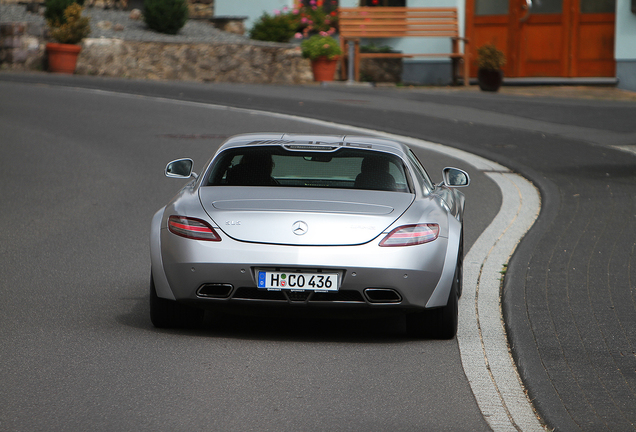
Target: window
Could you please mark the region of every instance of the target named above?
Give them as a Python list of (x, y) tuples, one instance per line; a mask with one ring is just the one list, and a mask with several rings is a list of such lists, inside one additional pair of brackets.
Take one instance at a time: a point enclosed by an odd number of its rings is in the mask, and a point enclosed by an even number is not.
[[(428, 174), (424, 168), (415, 154), (410, 149), (408, 155), (410, 160), (412, 164), (415, 168), (415, 175), (419, 178), (420, 182), (426, 185), (430, 191), (434, 188), (434, 186)], [(429, 191), (424, 191), (427, 192)]]
[(507, 0), (475, 0), (475, 15), (479, 16), (490, 15), (508, 15), (509, 1)]
[(374, 151), (349, 148), (341, 148), (335, 151), (293, 150), (279, 145), (243, 147), (227, 150), (217, 157), (207, 176), (206, 186), (273, 186), (360, 189), (402, 192), (409, 192), (404, 164), (398, 156), (392, 154)]
[(581, 12), (584, 13), (614, 13), (616, 9), (616, 0), (581, 0), (580, 4)]

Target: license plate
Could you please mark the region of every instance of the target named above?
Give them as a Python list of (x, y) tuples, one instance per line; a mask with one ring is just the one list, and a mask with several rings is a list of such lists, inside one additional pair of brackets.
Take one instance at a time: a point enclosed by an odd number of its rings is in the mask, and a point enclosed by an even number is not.
[(292, 290), (315, 291), (338, 291), (338, 273), (290, 272), (284, 272), (257, 270), (258, 288), (274, 290), (280, 290), (285, 289)]

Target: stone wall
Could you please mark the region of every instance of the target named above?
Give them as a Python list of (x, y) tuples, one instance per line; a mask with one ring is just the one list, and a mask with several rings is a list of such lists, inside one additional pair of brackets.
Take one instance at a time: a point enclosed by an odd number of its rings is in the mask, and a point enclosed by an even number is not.
[[(258, 42), (241, 44), (133, 42), (116, 39), (84, 39), (76, 70), (76, 74), (146, 79), (277, 84), (296, 84), (312, 82), (313, 77), (309, 60), (302, 58), (299, 48), (290, 45)], [(14, 70), (44, 70), (46, 62), (44, 32), (43, 26), (30, 23), (3, 23), (0, 27), (0, 68)]]
[(276, 44), (225, 44), (136, 42), (113, 39), (86, 39), (79, 57), (76, 74), (149, 79), (220, 82), (300, 84), (310, 82), (313, 78), (309, 61), (302, 58), (298, 47)]
[(0, 23), (0, 67), (11, 69), (43, 70), (44, 48), (43, 39), (45, 30), (41, 24), (31, 23), (20, 23), (13, 22), (9, 23)]
[[(136, 8), (143, 9), (143, 0), (84, 0), (84, 7), (91, 7), (106, 9), (129, 10)], [(210, 18), (214, 16), (214, 0), (187, 0), (189, 13), (190, 18)], [(0, 4), (24, 4), (43, 5), (45, 0), (0, 0)]]

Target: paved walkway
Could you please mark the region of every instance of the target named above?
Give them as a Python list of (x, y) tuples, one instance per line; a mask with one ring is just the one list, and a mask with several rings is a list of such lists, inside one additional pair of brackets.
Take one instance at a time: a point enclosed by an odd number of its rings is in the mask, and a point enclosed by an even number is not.
[[(499, 94), (510, 96), (532, 97), (570, 99), (605, 101), (617, 101), (636, 102), (636, 92), (622, 90), (612, 86), (529, 86), (504, 86), (500, 88)], [(477, 86), (470, 86), (469, 88), (459, 87), (447, 87), (443, 91), (452, 92), (481, 93)]]

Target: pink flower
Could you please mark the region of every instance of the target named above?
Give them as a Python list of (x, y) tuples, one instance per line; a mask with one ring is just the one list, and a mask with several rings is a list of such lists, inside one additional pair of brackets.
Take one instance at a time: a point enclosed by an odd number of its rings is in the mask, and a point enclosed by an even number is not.
[(280, 10), (276, 9), (273, 11), (274, 15), (278, 16), (276, 15), (280, 15)]
[(298, 10), (300, 9), (295, 8), (297, 9), (293, 9), (292, 12), (294, 15), (298, 15), (300, 11)]
[(324, 37), (326, 36), (330, 36), (329, 35), (327, 32), (323, 31), (322, 30), (319, 34)]
[(309, 20), (305, 17), (304, 16), (301, 20), (301, 23), (306, 24)]
[(302, 39), (303, 37), (303, 35), (299, 32), (298, 32), (293, 36), (297, 39)]

